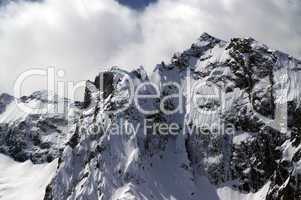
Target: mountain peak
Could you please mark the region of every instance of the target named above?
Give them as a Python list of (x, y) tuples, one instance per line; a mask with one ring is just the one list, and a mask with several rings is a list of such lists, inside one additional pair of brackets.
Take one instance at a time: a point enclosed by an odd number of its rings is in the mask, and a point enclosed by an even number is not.
[(198, 40), (201, 41), (205, 41), (218, 42), (222, 41), (222, 40), (209, 34), (206, 32), (205, 32), (201, 34)]
[[(215, 38), (215, 37), (206, 32), (203, 32), (200, 36), (200, 38), (205, 39), (211, 38)], [(216, 39), (217, 39), (217, 38), (216, 37)]]
[(199, 48), (203, 49), (207, 50), (206, 49), (214, 47), (215, 45), (220, 43), (224, 43), (226, 42), (222, 40), (212, 36), (212, 35), (209, 34), (205, 32), (200, 35), (200, 36), (197, 40), (197, 41), (193, 43), (191, 47), (194, 49), (197, 48), (197, 49)]
[[(60, 116), (45, 115), (23, 116), (20, 123), (10, 123), (0, 136), (1, 149), (6, 146), (5, 153), (20, 160), (34, 159), (35, 163), (49, 161), (58, 158), (58, 165), (52, 180), (45, 190), (45, 200), (80, 199), (137, 199), (141, 198), (163, 200), (172, 196), (175, 200), (188, 199), (195, 200), (203, 198), (227, 200), (234, 195), (238, 199), (299, 199), (300, 189), (297, 183), (301, 181), (301, 142), (300, 138), (301, 122), (301, 106), (299, 86), (301, 82), (300, 63), (288, 57), (274, 52), (252, 38), (234, 38), (227, 42), (214, 37), (204, 32), (190, 48), (174, 56), (170, 64), (160, 63), (152, 74), (148, 75), (142, 67), (132, 71), (127, 71), (117, 67), (99, 73), (94, 81), (87, 81), (84, 105), (78, 109), (71, 110), (70, 120)], [(283, 117), (287, 122), (287, 130), (283, 130), (282, 124), (276, 125), (276, 112), (282, 112), (282, 107), (288, 107)], [(1, 116), (7, 122), (19, 120), (14, 109), (10, 109)], [(47, 99), (48, 93), (44, 91), (39, 91), (26, 98), (30, 100)]]

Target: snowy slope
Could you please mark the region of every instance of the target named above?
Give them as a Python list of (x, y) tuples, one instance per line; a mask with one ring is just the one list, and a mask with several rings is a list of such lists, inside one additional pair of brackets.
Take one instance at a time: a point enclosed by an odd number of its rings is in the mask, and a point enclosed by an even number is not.
[(27, 161), (23, 163), (17, 162), (6, 156), (0, 153), (0, 200), (42, 200), (45, 194), (45, 190), (47, 185), (51, 180), (55, 173), (57, 166), (57, 159), (48, 164), (35, 165), (31, 162)]
[(48, 100), (48, 91), (38, 91), (29, 96), (23, 96), (20, 100), (13, 97), (8, 98), (6, 94), (2, 94), (0, 97), (0, 101), (3, 101), (2, 106), (2, 112), (0, 112), (0, 124), (11, 123), (18, 121), (23, 121), (30, 115), (37, 115), (57, 113), (60, 111), (59, 114), (63, 114), (68, 111), (66, 107), (70, 104), (67, 99), (61, 98), (54, 94), (49, 95), (54, 100)]

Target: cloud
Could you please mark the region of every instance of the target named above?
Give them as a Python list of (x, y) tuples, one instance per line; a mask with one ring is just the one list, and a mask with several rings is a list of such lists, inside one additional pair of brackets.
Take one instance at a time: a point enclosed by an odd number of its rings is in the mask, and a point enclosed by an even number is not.
[[(301, 54), (301, 29), (299, 25), (301, 18), (301, 3), (296, 0), (255, 0), (251, 1), (237, 0), (161, 0), (156, 3), (151, 4), (142, 11), (137, 11), (122, 5), (113, 0), (46, 0), (41, 3), (24, 2), (12, 3), (0, 9), (0, 91), (12, 92), (14, 81), (21, 72), (33, 68), (45, 68), (49, 66), (55, 66), (59, 69), (64, 69), (68, 80), (92, 79), (98, 71), (102, 70), (106, 67), (114, 65), (130, 69), (143, 65), (151, 72), (156, 63), (160, 63), (163, 60), (168, 62), (173, 53), (187, 48), (203, 31), (227, 40), (232, 37), (251, 36), (273, 48), (282, 50), (300, 58)], [(40, 89), (41, 83), (37, 80), (27, 83), (28, 92)]]

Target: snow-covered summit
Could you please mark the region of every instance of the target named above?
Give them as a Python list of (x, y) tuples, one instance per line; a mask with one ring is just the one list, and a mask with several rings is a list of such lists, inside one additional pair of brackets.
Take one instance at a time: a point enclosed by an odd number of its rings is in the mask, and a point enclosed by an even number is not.
[[(301, 155), (301, 139), (300, 100), (301, 62), (283, 53), (273, 50), (251, 38), (234, 38), (227, 42), (204, 33), (183, 53), (174, 55), (170, 63), (160, 63), (149, 76), (142, 67), (130, 72), (114, 67), (97, 75), (94, 81), (87, 81), (84, 104), (77, 109), (71, 121), (47, 115), (30, 115), (17, 123), (7, 123), (6, 129), (2, 129), (4, 153), (20, 160), (30, 159), (37, 163), (50, 162), (58, 158), (58, 167), (54, 177), (45, 190), (44, 200), (126, 200), (130, 199), (145, 200), (155, 199), (160, 200), (198, 200), (202, 199), (217, 200), (255, 200), (300, 199)], [(157, 88), (160, 94), (134, 102), (130, 96), (139, 89), (139, 95), (154, 95)], [(163, 125), (169, 126), (174, 124), (180, 126), (171, 134), (170, 130), (165, 134), (161, 134), (158, 126)], [(160, 109), (157, 113), (143, 114), (140, 109), (147, 110)], [(44, 93), (36, 93), (32, 99), (43, 99)], [(180, 91), (182, 99), (168, 97)], [(172, 111), (177, 108), (182, 108), (175, 112), (162, 112), (162, 107), (166, 111)], [(149, 81), (156, 86), (144, 85)], [(180, 85), (181, 89), (169, 83)], [(200, 83), (202, 87), (192, 88)], [(21, 131), (24, 126), (26, 131)], [(281, 119), (277, 118), (281, 114)]]

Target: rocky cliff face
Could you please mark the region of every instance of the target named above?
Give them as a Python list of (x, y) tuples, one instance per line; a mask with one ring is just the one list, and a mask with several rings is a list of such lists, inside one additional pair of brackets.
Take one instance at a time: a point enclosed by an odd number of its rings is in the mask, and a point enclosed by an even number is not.
[[(20, 99), (16, 99), (6, 94), (0, 95), (0, 108), (3, 112), (0, 112), (0, 153), (8, 155), (16, 160), (22, 162), (30, 159), (33, 163), (38, 164), (52, 161), (60, 156), (61, 152), (65, 148), (65, 144), (68, 140), (70, 133), (68, 131), (73, 132), (76, 120), (75, 118), (76, 114), (69, 114), (77, 110), (76, 106), (71, 104), (65, 99), (60, 99), (57, 97), (52, 101), (47, 101), (47, 92), (43, 91), (38, 91), (29, 96), (25, 96)], [(61, 111), (57, 112), (59, 107), (61, 107)], [(70, 113), (67, 113), (67, 106), (69, 109)], [(50, 109), (47, 108), (51, 105)]]
[[(29, 115), (12, 123), (7, 119), (1, 134), (2, 152), (20, 160), (31, 159), (38, 163), (52, 161), (55, 157), (60, 159), (55, 177), (46, 189), (45, 200), (80, 200), (163, 199), (193, 200), (206, 199), (264, 199), (268, 200), (287, 199), (301, 199), (300, 177), (301, 171), (301, 141), (300, 100), (301, 62), (279, 51), (274, 51), (250, 38), (235, 38), (228, 42), (217, 39), (204, 33), (189, 49), (180, 54), (175, 54), (169, 64), (162, 63), (156, 66), (152, 74), (148, 75), (142, 67), (130, 72), (115, 68), (99, 74), (94, 81), (87, 81), (84, 104), (80, 107), (73, 107), (72, 121), (65, 116), (50, 116), (46, 114)], [(7, 100), (0, 100), (3, 109), (0, 119), (7, 113)], [(64, 138), (44, 145), (46, 138), (50, 136)], [(149, 98), (131, 99), (136, 95), (144, 95)], [(168, 129), (162, 130), (162, 126), (174, 128)]]

